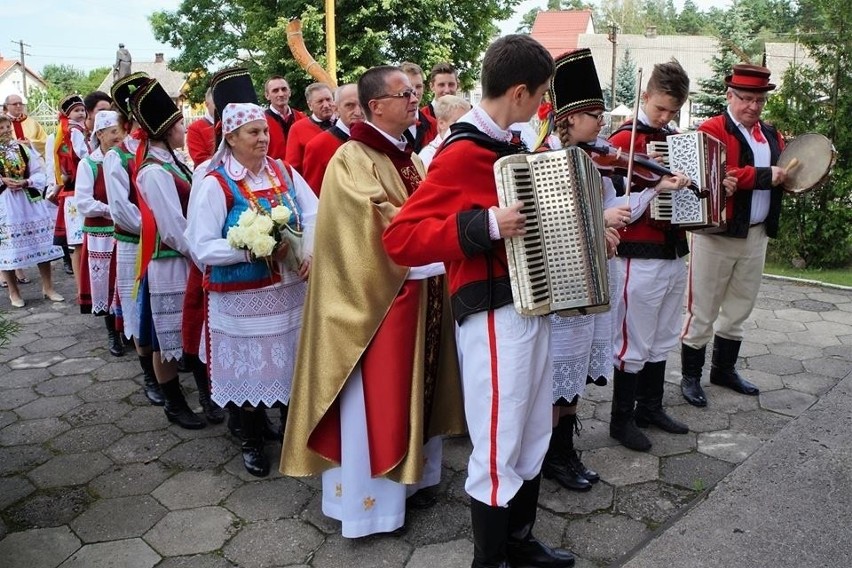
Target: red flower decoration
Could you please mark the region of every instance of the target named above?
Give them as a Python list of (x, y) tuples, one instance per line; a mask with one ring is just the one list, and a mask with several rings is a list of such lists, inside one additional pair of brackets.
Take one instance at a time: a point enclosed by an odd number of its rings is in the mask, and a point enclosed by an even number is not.
[(537, 113), (540, 120), (545, 120), (553, 113), (553, 108), (552, 104), (548, 102), (545, 102), (540, 105)]

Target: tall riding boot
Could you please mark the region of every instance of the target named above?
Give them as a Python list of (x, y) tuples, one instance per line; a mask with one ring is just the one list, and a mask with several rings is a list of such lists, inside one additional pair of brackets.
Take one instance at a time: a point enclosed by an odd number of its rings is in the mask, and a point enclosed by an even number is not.
[(245, 468), (252, 476), (263, 477), (269, 475), (270, 465), (264, 451), (264, 442), (261, 430), (261, 415), (254, 409), (240, 408), (240, 414), (241, 424), (240, 431), (242, 455)]
[(121, 334), (115, 330), (115, 317), (112, 313), (105, 316), (105, 323), (108, 335), (108, 345), (109, 351), (112, 356), (119, 357), (124, 355), (125, 351), (123, 343), (121, 339)]
[(706, 354), (706, 345), (697, 350), (683, 343), (681, 345), (681, 362), (682, 372), (681, 389), (683, 396), (688, 403), (694, 406), (703, 407), (707, 406), (707, 399), (701, 384), (702, 371)]
[(596, 472), (586, 467), (581, 461), (579, 452), (574, 449), (574, 435), (579, 435), (582, 428), (578, 415), (568, 415), (560, 418), (560, 424), (567, 421), (569, 431), (572, 435), (567, 439), (568, 447), (568, 464), (574, 471), (592, 484), (597, 483), (600, 479), (600, 475)]
[(71, 251), (66, 245), (62, 245), (63, 255), (63, 262), (64, 272), (69, 275), (73, 275), (74, 273), (73, 266), (71, 258)]
[(211, 398), (211, 392), (209, 379), (206, 366), (196, 355), (185, 354), (187, 361), (192, 367), (193, 374), (198, 390), (198, 399), (207, 423), (218, 424), (223, 422), (225, 418), (225, 413)]
[(554, 480), (567, 489), (581, 492), (591, 490), (592, 486), (591, 482), (580, 473), (574, 469), (569, 461), (569, 453), (576, 455), (573, 450), (573, 420), (574, 416), (562, 416), (553, 430), (548, 449), (542, 467), (542, 474), (545, 478)]
[(534, 566), (542, 568), (565, 568), (573, 566), (575, 562), (575, 557), (570, 551), (562, 549), (552, 548), (539, 541), (533, 536), (532, 531), (537, 516), (537, 507), (541, 477), (539, 475), (531, 480), (523, 482), (521, 487), (509, 504), (509, 516), (508, 537), (506, 546), (507, 556), (511, 566)]
[(238, 438), (241, 437), (240, 431), (241, 425), (240, 412), (239, 408), (232, 404), (227, 405), (228, 418), (227, 425), (228, 429), (232, 435)]
[(493, 507), (471, 498), (470, 504), (473, 536), (474, 540), (474, 557), (470, 568), (509, 568), (506, 552), (510, 511), (508, 507)]
[(197, 416), (190, 408), (187, 403), (180, 385), (179, 378), (176, 376), (168, 382), (160, 384), (165, 397), (165, 404), (164, 409), (167, 419), (185, 429), (203, 429), (207, 424)]
[(163, 406), (166, 402), (162, 391), (156, 379), (153, 364), (153, 354), (148, 354), (139, 356), (140, 365), (143, 371), (144, 387), (144, 394), (151, 404), (157, 406)]
[(639, 375), (639, 383), (637, 387), (637, 401), (635, 413), (635, 421), (638, 426), (644, 428), (652, 424), (667, 432), (677, 434), (685, 434), (690, 431), (686, 425), (674, 419), (667, 414), (663, 407), (664, 386), (666, 361), (646, 363)]
[(612, 405), (611, 410), (610, 436), (626, 447), (638, 451), (648, 451), (651, 447), (651, 442), (638, 428), (634, 420), (634, 412), (638, 375), (634, 373), (629, 373), (616, 368), (614, 372)]
[(729, 388), (742, 394), (751, 395), (759, 395), (759, 390), (757, 386), (742, 378), (734, 368), (738, 357), (741, 341), (727, 339), (716, 335), (714, 338), (713, 353), (710, 376), (710, 383)]

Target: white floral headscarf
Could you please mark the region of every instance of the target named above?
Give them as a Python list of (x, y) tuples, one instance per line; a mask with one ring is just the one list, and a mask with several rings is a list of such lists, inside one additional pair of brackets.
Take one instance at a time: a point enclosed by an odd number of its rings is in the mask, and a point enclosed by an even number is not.
[(210, 163), (207, 167), (207, 172), (210, 172), (223, 162), (230, 150), (224, 136), (236, 130), (247, 123), (259, 120), (265, 120), (265, 114), (262, 108), (256, 104), (248, 103), (229, 103), (223, 110), (221, 119), (223, 138), (216, 152), (211, 159)]

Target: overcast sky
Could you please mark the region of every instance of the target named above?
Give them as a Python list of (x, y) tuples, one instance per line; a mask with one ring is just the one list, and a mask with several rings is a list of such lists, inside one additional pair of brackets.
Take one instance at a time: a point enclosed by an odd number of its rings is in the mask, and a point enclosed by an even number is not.
[[(155, 41), (146, 16), (157, 10), (175, 10), (180, 4), (180, 0), (69, 0), (10, 0), (4, 3), (0, 29), (0, 56), (11, 59), (20, 59), (18, 40), (30, 45), (24, 49), (27, 66), (39, 73), (46, 64), (66, 64), (86, 70), (102, 66), (113, 66), (118, 42), (124, 42), (136, 61), (153, 61), (155, 52), (163, 52), (167, 59), (176, 54), (175, 50)], [(515, 32), (523, 14), (536, 7), (546, 7), (546, 0), (524, 0), (513, 18), (499, 25), (503, 33)], [(712, 6), (728, 6), (731, 0), (695, 0), (699, 8), (704, 10)], [(684, 0), (675, 0), (675, 5), (680, 9)]]

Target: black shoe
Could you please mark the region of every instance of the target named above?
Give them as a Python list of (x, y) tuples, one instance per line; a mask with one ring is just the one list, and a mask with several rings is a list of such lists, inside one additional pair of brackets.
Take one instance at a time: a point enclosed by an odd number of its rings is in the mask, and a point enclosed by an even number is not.
[(697, 349), (682, 343), (681, 346), (681, 366), (682, 370), (681, 391), (684, 398), (689, 404), (698, 407), (705, 407), (707, 404), (707, 399), (701, 384), (702, 369), (705, 361), (706, 351), (706, 346)]
[(536, 476), (533, 480), (524, 481), (516, 496), (510, 501), (509, 507), (510, 513), (508, 531), (508, 538), (506, 542), (506, 555), (510, 565), (516, 567), (531, 566), (545, 568), (569, 568), (575, 564), (575, 556), (568, 550), (552, 548), (539, 541), (533, 536), (532, 531), (536, 519), (538, 498), (540, 485), (540, 476)]
[(192, 430), (205, 428), (206, 423), (191, 410), (187, 403), (180, 385), (177, 375), (171, 380), (160, 385), (166, 399), (164, 407), (164, 411), (168, 420), (183, 428)]
[(698, 407), (707, 407), (707, 401), (705, 393), (700, 383), (700, 377), (691, 376), (691, 377), (683, 376), (681, 382), (681, 391), (684, 398), (689, 404)]
[(240, 419), (241, 447), (244, 466), (248, 473), (257, 477), (267, 477), (270, 470), (270, 463), (264, 452), (264, 441), (261, 432), (261, 423), (262, 417), (256, 409), (250, 409), (240, 408), (239, 413)]
[(64, 272), (69, 275), (73, 275), (74, 273), (73, 266), (69, 257), (63, 261), (63, 264)]
[(568, 456), (568, 463), (571, 468), (581, 476), (587, 480), (592, 484), (597, 483), (600, 479), (600, 475), (596, 472), (586, 467), (581, 460), (579, 452), (572, 449)]
[(634, 417), (637, 426), (643, 428), (653, 425), (667, 432), (677, 434), (687, 434), (689, 430), (687, 426), (669, 416), (665, 411), (662, 404), (664, 393), (665, 370), (666, 361), (646, 363), (639, 375), (636, 398), (637, 402)]
[(436, 504), (438, 500), (438, 495), (434, 488), (428, 487), (419, 490), (406, 499), (406, 509), (422, 510), (430, 508)]
[(153, 365), (153, 359), (151, 354), (139, 356), (140, 365), (143, 371), (143, 375), (144, 385), (143, 389), (146, 397), (151, 404), (155, 406), (163, 406), (165, 403), (165, 398), (161, 389), (155, 377)]
[(610, 437), (616, 439), (624, 446), (632, 450), (644, 452), (650, 450), (652, 444), (645, 434), (637, 427), (634, 418), (638, 374), (632, 373), (627, 373), (616, 368), (614, 372), (613, 393), (610, 428)]
[(121, 335), (115, 328), (115, 315), (107, 315), (105, 318), (105, 322), (108, 334), (108, 341), (109, 351), (112, 356), (119, 357), (123, 356), (125, 354), (125, 350), (123, 342), (121, 339)]
[(754, 396), (759, 395), (759, 388), (741, 377), (735, 369), (741, 342), (723, 338), (717, 335), (714, 339), (713, 353), (710, 376), (710, 383), (725, 387), (742, 394)]
[(198, 390), (198, 399), (204, 415), (208, 423), (215, 424), (221, 424), (225, 419), (225, 413), (211, 398), (209, 378), (207, 374), (206, 366), (196, 355), (185, 355), (188, 365), (191, 365), (193, 374)]
[(576, 416), (570, 415), (561, 417), (556, 427), (553, 429), (548, 449), (542, 467), (542, 475), (547, 479), (552, 479), (566, 489), (582, 492), (591, 490), (592, 486), (591, 482), (575, 469), (569, 461), (569, 455), (577, 456), (573, 449), (573, 438)]

